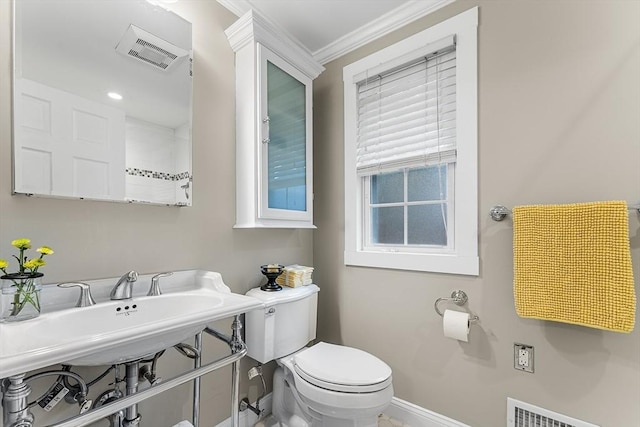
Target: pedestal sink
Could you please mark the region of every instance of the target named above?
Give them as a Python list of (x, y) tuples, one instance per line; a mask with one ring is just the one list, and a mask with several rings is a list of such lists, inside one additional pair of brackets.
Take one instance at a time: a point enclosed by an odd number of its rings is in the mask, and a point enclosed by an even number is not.
[(243, 313), (261, 307), (261, 303), (255, 299), (230, 292), (219, 273), (203, 271), (182, 271), (162, 280), (163, 295), (145, 296), (149, 286), (151, 275), (141, 276), (134, 285), (133, 299), (114, 301), (108, 300), (108, 293), (118, 278), (88, 282), (98, 303), (93, 306), (80, 308), (70, 307), (78, 296), (72, 290), (46, 286), (42, 293), (43, 311), (37, 318), (20, 322), (0, 323), (0, 378), (59, 363), (74, 365), (108, 365), (135, 360), (154, 353), (188, 339), (214, 321)]

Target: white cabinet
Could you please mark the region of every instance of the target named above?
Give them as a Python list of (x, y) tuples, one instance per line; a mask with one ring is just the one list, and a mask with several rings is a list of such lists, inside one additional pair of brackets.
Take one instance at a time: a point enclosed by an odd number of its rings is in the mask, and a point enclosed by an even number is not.
[(324, 68), (314, 60), (308, 52), (293, 42), (287, 39), (254, 11), (250, 11), (226, 31), (230, 43), (236, 54), (236, 228), (313, 228), (312, 97), (312, 81)]

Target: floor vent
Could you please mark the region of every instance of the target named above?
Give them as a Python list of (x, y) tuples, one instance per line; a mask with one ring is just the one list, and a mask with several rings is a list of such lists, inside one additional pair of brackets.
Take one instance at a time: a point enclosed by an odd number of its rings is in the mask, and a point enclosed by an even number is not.
[(598, 427), (600, 426), (573, 418), (523, 402), (508, 397), (507, 402), (507, 427)]

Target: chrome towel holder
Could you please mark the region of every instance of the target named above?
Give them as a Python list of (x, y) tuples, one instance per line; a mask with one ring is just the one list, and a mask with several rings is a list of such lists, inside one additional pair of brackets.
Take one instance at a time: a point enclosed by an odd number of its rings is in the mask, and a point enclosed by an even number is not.
[(501, 205), (497, 205), (493, 207), (492, 207), (489, 213), (491, 217), (492, 220), (496, 221), (500, 221), (504, 220), (506, 216), (510, 213), (510, 210), (506, 207)]
[[(511, 213), (510, 209), (504, 206), (500, 205), (495, 205), (490, 209), (489, 214), (492, 220), (497, 221), (501, 221), (505, 219), (507, 215)], [(640, 204), (630, 205), (629, 204), (628, 209), (631, 210), (637, 210), (638, 213), (640, 213)]]
[[(442, 302), (450, 301), (459, 306), (462, 306), (467, 303), (468, 299), (467, 295), (464, 291), (460, 290), (456, 290), (452, 292), (452, 293), (450, 298), (442, 297), (435, 300), (434, 306), (436, 313), (442, 317), (445, 315), (440, 310), (438, 305)], [(475, 322), (479, 321), (479, 317), (470, 313), (469, 322)]]

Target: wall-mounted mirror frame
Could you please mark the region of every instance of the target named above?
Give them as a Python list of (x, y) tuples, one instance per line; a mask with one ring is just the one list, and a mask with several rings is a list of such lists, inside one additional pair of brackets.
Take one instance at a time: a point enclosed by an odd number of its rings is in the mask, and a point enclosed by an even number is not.
[(35, 196), (145, 203), (176, 206), (191, 206), (193, 198), (191, 155), (192, 85), (192, 25), (176, 14), (148, 0), (110, 1), (80, 0), (14, 0), (13, 91), (13, 193)]

